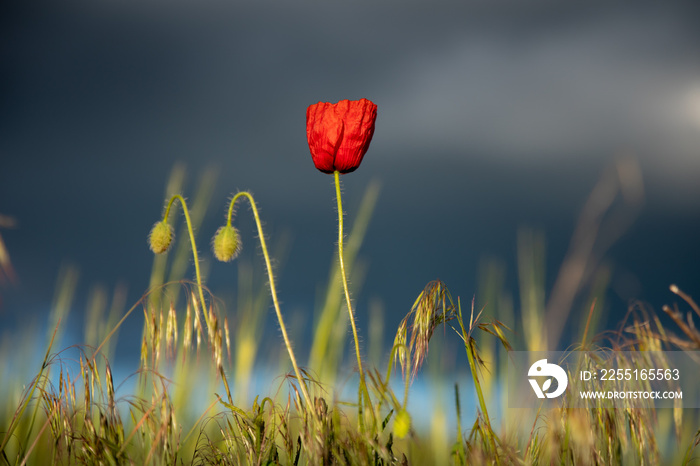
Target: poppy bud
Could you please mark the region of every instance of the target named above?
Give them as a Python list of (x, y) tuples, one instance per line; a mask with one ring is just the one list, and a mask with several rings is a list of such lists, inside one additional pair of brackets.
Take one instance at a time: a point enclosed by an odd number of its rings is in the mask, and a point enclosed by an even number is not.
[(237, 256), (241, 249), (241, 243), (239, 239), (238, 231), (230, 225), (225, 225), (218, 229), (213, 239), (212, 248), (215, 256), (219, 261), (228, 262), (232, 260)]
[(343, 100), (335, 104), (320, 102), (307, 108), (307, 138), (313, 161), (317, 169), (325, 173), (332, 173), (336, 171), (342, 174), (354, 171), (360, 164), (369, 146), (374, 132), (377, 113), (377, 106), (366, 98), (355, 101)]
[(153, 227), (149, 235), (149, 242), (150, 248), (154, 253), (159, 254), (163, 253), (167, 251), (173, 239), (174, 235), (172, 227), (166, 221), (158, 221)]

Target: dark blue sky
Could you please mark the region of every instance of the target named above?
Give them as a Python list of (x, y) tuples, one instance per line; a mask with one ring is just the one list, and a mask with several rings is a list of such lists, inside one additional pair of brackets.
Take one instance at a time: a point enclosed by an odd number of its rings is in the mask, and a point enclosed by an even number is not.
[[(516, 235), (522, 225), (542, 230), (547, 238), (547, 284), (552, 287), (585, 200), (602, 173), (621, 154), (635, 158), (644, 182), (644, 205), (634, 225), (604, 256), (613, 267), (612, 286), (604, 314), (612, 326), (626, 312), (629, 299), (643, 299), (657, 309), (674, 300), (667, 287), (674, 282), (691, 294), (698, 294), (700, 253), (700, 31), (694, 2), (614, 4), (607, 2), (425, 2), (340, 3), (292, 2), (26, 2), (2, 6), (0, 32), (0, 213), (17, 218), (18, 228), (1, 231), (20, 281), (16, 286), (3, 286), (0, 313), (4, 332), (46, 315), (61, 262), (75, 263), (82, 272), (76, 307), (78, 314), (91, 285), (127, 282), (131, 304), (147, 289), (152, 257), (146, 246), (146, 233), (162, 212), (164, 187), (173, 164), (182, 160), (189, 170), (184, 195), (193, 195), (197, 177), (206, 167), (215, 166), (218, 176), (210, 211), (201, 230), (199, 250), (210, 257), (207, 242), (223, 219), (228, 194), (244, 188), (255, 193), (271, 242), (287, 231), (293, 240), (278, 281), (285, 306), (310, 316), (318, 287), (324, 285), (335, 248), (336, 230), (332, 178), (313, 169), (305, 138), (305, 109), (311, 103), (368, 97), (378, 105), (376, 134), (361, 168), (343, 179), (350, 220), (369, 181), (379, 180), (383, 188), (362, 254), (369, 269), (357, 306), (363, 330), (368, 300), (381, 299), (387, 311), (387, 328), (393, 330), (428, 280), (443, 278), (454, 294), (469, 298), (477, 291), (479, 262), (493, 256), (507, 263), (507, 281), (518, 310)], [(236, 267), (215, 266), (207, 283), (222, 296), (235, 280)], [(257, 260), (252, 222), (241, 217), (242, 236), (251, 258)]]

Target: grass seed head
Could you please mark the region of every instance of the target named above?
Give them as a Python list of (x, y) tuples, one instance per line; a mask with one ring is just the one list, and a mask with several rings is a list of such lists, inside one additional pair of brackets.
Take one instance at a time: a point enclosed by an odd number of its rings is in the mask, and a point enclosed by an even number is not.
[[(454, 316), (454, 306), (449, 292), (441, 281), (437, 280), (428, 284), (416, 300), (411, 310), (400, 323), (393, 345), (397, 348), (396, 354), (402, 366), (402, 370), (406, 370), (410, 360), (412, 377), (414, 377), (427, 356), (429, 341), (435, 329), (441, 324), (451, 320)], [(408, 337), (409, 323), (410, 321), (410, 340)]]
[(191, 345), (192, 341), (192, 331), (193, 327), (192, 318), (192, 308), (190, 303), (188, 300), (186, 311), (186, 315), (184, 327), (183, 344), (185, 351), (188, 351)]
[(225, 339), (228, 357), (230, 361), (231, 356), (230, 351), (230, 335), (228, 321), (227, 316), (226, 318), (225, 316), (224, 321)]

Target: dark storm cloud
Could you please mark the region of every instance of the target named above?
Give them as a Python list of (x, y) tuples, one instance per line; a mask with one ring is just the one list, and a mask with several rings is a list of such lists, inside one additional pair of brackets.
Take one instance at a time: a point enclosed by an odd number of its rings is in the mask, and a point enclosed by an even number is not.
[[(15, 28), (8, 63), (10, 112), (4, 112), (11, 127), (32, 128), (32, 123), (62, 136), (115, 138), (119, 132), (157, 141), (174, 139), (193, 151), (207, 138), (209, 158), (233, 147), (266, 151), (258, 145), (273, 134), (278, 151), (286, 137), (303, 151), (303, 135), (291, 123), (311, 101), (366, 96), (381, 102), (385, 130), (376, 136), (386, 142), (387, 153), (399, 153), (391, 146), (427, 147), (456, 154), (470, 148), (529, 163), (533, 157), (579, 158), (578, 152), (612, 150), (623, 144), (633, 145), (651, 133), (670, 143), (679, 139), (673, 128), (698, 129), (697, 112), (687, 100), (700, 88), (697, 65), (698, 33), (685, 9), (676, 7), (595, 8), (581, 4), (565, 7), (538, 1), (527, 7), (513, 3), (479, 4), (472, 8), (448, 4), (366, 5), (360, 8), (347, 5), (320, 6), (304, 2), (286, 6), (248, 3), (233, 7), (218, 2), (195, 6), (179, 4), (165, 10), (159, 3), (78, 5), (25, 20), (26, 29)], [(250, 163), (250, 157), (240, 157), (237, 163)]]
[[(700, 129), (700, 40), (694, 3), (430, 2), (317, 3), (229, 2), (83, 2), (17, 4), (3, 19), (0, 149), (0, 212), (18, 217), (21, 228), (3, 234), (26, 288), (42, 288), (41, 299), (48, 303), (59, 261), (70, 258), (108, 284), (126, 277), (138, 297), (146, 285), (150, 260), (144, 236), (161, 210), (164, 185), (173, 162), (185, 160), (193, 176), (208, 163), (218, 166), (219, 183), (202, 235), (215, 231), (223, 215), (225, 195), (238, 189), (252, 189), (274, 234), (288, 226), (297, 237), (289, 261), (296, 269), (282, 284), (290, 302), (310, 301), (332, 257), (334, 225), (331, 180), (314, 170), (305, 141), (304, 111), (311, 102), (367, 97), (379, 104), (377, 131), (362, 168), (345, 179), (350, 208), (372, 176), (385, 185), (365, 251), (372, 258), (367, 292), (388, 299), (391, 313), (408, 306), (426, 281), (439, 276), (473, 293), (477, 262), (484, 253), (511, 258), (516, 228), (524, 222), (543, 227), (551, 236), (555, 259), (563, 255), (577, 212), (604, 165), (625, 149), (640, 157), (650, 206), (663, 213), (682, 202), (686, 231), (697, 223)], [(686, 240), (654, 231), (657, 241), (679, 245)], [(643, 234), (627, 256), (647, 242)], [(664, 288), (671, 277), (656, 277)]]
[(700, 145), (700, 123), (697, 94), (700, 87), (700, 65), (695, 59), (700, 51), (697, 28), (692, 29), (686, 17), (675, 11), (631, 11), (603, 14), (584, 20), (569, 20), (567, 25), (551, 22), (515, 35), (481, 28), (478, 32), (467, 28), (454, 34), (448, 43), (433, 46), (406, 57), (396, 67), (387, 91), (385, 114), (391, 125), (384, 135), (409, 147), (431, 148), (453, 153), (467, 163), (472, 154), (465, 154), (465, 149), (492, 156), (510, 163), (527, 165), (556, 163), (591, 164), (591, 157), (598, 163), (616, 151), (627, 150), (637, 154), (650, 169), (649, 175), (653, 177), (660, 168), (678, 176), (690, 171), (700, 176), (700, 157), (694, 157)]

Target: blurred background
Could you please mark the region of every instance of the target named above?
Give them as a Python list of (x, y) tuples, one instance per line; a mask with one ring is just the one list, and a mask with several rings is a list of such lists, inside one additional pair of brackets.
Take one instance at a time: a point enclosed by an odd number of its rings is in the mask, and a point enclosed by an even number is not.
[[(672, 282), (691, 294), (700, 294), (700, 26), (697, 2), (388, 2), (33, 2), (5, 2), (0, 19), (0, 232), (10, 262), (5, 259), (0, 288), (0, 333), (6, 341), (21, 328), (45, 325), (58, 280), (71, 265), (79, 272), (65, 344), (81, 343), (86, 310), (98, 286), (107, 304), (119, 289), (126, 309), (148, 290), (153, 258), (146, 241), (151, 225), (162, 217), (166, 186), (176, 164), (183, 168), (182, 193), (192, 200), (202, 183), (211, 190), (197, 235), (207, 283), (235, 324), (239, 267), (213, 263), (208, 243), (224, 217), (229, 196), (240, 189), (253, 191), (277, 258), (278, 286), (285, 315), (294, 323), (297, 347), (306, 348), (335, 256), (337, 230), (333, 178), (314, 169), (305, 137), (305, 108), (319, 101), (367, 98), (378, 104), (377, 131), (360, 169), (342, 177), (348, 222), (353, 223), (365, 191), (376, 181), (381, 188), (358, 258), (353, 284), (360, 330), (365, 338), (379, 327), (386, 344), (426, 283), (439, 278), (466, 303), (474, 296), (488, 317), (508, 308), (516, 334), (529, 324), (528, 304), (548, 309), (552, 349), (570, 346), (594, 295), (601, 328), (615, 328), (637, 299), (657, 310), (676, 299), (667, 289)], [(265, 283), (256, 235), (248, 207), (240, 207), (236, 219), (244, 244), (243, 262), (255, 264), (258, 287)], [(138, 358), (142, 319), (139, 309), (120, 331), (121, 356)], [(267, 309), (265, 334), (279, 341), (274, 314)], [(526, 296), (529, 284), (543, 289), (545, 296)], [(382, 315), (383, 324), (371, 323), (372, 311)], [(191, 260), (184, 277), (194, 277)]]

